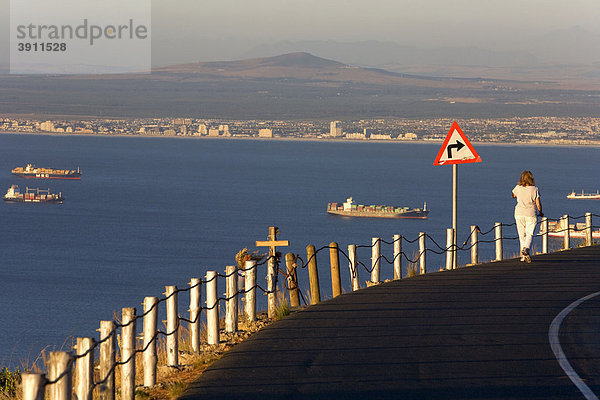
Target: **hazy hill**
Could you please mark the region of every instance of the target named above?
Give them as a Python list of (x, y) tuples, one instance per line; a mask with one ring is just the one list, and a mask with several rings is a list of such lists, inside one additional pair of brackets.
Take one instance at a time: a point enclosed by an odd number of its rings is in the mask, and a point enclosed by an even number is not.
[[(354, 66), (320, 57), (304, 52), (296, 52), (275, 56), (232, 61), (212, 62), (199, 62), (170, 66), (154, 69), (151, 79), (175, 79), (189, 81), (209, 81), (216, 82), (222, 80), (240, 79), (249, 80), (282, 80), (313, 85), (341, 85), (346, 83), (376, 85), (392, 85), (455, 88), (477, 88), (494, 84), (488, 80), (479, 77), (457, 79), (450, 77), (429, 76), (394, 72), (378, 68), (366, 68)], [(521, 87), (540, 83), (512, 81), (510, 85)], [(506, 82), (497, 81), (497, 85), (506, 85)]]
[(431, 75), (399, 73), (377, 68), (363, 68), (301, 52), (295, 52), (276, 56), (219, 62), (197, 62), (160, 68), (149, 74), (86, 75), (76, 76), (50, 75), (26, 76), (0, 75), (0, 108), (3, 114), (88, 115), (126, 117), (163, 117), (184, 116), (235, 119), (293, 119), (300, 118), (355, 119), (391, 116), (414, 118), (446, 117), (461, 118), (523, 116), (597, 116), (600, 87), (592, 82), (544, 81), (533, 79), (527, 81), (490, 79), (483, 73), (460, 78), (439, 75), (433, 69)]
[(317, 40), (295, 42), (285, 41), (257, 46), (243, 54), (243, 58), (272, 56), (278, 54), (305, 51), (321, 57), (330, 58), (353, 65), (374, 67), (390, 64), (421, 65), (461, 65), (484, 66), (535, 66), (540, 64), (539, 60), (530, 53), (523, 51), (494, 51), (473, 47), (453, 47), (421, 48), (414, 46), (403, 45), (393, 42), (368, 41), (358, 42), (321, 41)]
[(511, 47), (499, 50), (471, 46), (465, 47), (458, 43), (454, 46), (420, 47), (389, 41), (374, 41), (340, 42), (328, 40), (298, 41), (283, 41), (256, 46), (241, 54), (240, 58), (263, 57), (286, 53), (304, 51), (321, 57), (334, 59), (344, 63), (361, 66), (380, 66), (392, 64), (405, 65), (426, 65), (471, 66), (527, 68), (543, 66), (572, 65), (588, 65), (600, 63), (600, 35), (589, 32), (579, 26), (554, 30), (531, 40), (513, 43)]

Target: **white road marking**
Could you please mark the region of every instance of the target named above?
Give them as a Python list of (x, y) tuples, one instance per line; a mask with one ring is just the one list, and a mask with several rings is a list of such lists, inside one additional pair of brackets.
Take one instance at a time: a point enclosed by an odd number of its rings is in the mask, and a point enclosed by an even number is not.
[(559, 332), (560, 326), (564, 318), (574, 309), (582, 303), (590, 299), (600, 295), (600, 292), (596, 292), (582, 298), (572, 303), (564, 309), (555, 317), (550, 326), (548, 334), (551, 347), (554, 354), (559, 364), (566, 374), (585, 397), (588, 400), (598, 400), (598, 397), (594, 393), (579, 376), (572, 367), (568, 361), (563, 351), (559, 341)]

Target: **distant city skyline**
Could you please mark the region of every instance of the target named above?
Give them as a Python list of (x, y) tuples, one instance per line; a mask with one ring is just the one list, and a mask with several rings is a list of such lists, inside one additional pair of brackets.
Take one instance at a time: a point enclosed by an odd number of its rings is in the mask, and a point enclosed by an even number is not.
[[(342, 42), (381, 41), (421, 47), (476, 47), (496, 51), (504, 51), (527, 48), (527, 43), (556, 31), (578, 28), (592, 35), (600, 35), (600, 3), (596, 0), (493, 0), (489, 1), (469, 0), (375, 0), (368, 2), (360, 0), (291, 0), (283, 2), (279, 0), (226, 0), (215, 2), (192, 0), (179, 0), (175, 3), (152, 0), (152, 53), (153, 65), (157, 66), (194, 61), (206, 61), (240, 59), (258, 46), (286, 41), (313, 41), (318, 40)], [(9, 22), (9, 0), (0, 0), (0, 31), (2, 35), (0, 42), (0, 65), (7, 64)], [(590, 51), (582, 46), (581, 52)]]

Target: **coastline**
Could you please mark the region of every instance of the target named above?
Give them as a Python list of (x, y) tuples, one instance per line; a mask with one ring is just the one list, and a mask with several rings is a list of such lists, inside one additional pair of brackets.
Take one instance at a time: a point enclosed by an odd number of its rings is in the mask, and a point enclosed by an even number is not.
[[(6, 134), (11, 135), (47, 136), (66, 137), (87, 137), (91, 136), (98, 137), (146, 138), (156, 138), (190, 140), (198, 139), (203, 140), (240, 140), (263, 141), (287, 141), (310, 142), (341, 143), (359, 143), (382, 144), (441, 144), (444, 139), (434, 140), (399, 140), (395, 139), (385, 140), (351, 139), (343, 138), (293, 137), (282, 137), (264, 138), (245, 136), (184, 136), (178, 135), (174, 136), (156, 135), (107, 134), (87, 133), (66, 133), (44, 132), (22, 132), (0, 131), (0, 135)], [(485, 146), (505, 146), (550, 147), (589, 147), (600, 148), (600, 141), (583, 143), (550, 143), (546, 141), (534, 142), (494, 142), (471, 140), (472, 145)]]

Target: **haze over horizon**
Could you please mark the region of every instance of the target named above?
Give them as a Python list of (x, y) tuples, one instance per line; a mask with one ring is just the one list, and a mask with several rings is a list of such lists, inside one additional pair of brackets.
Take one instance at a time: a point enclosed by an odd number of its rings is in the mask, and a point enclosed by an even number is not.
[[(504, 58), (507, 65), (522, 66), (528, 64), (588, 64), (600, 62), (600, 52), (595, 51), (600, 40), (600, 3), (596, 0), (575, 0), (567, 2), (560, 0), (510, 0), (496, 1), (458, 0), (450, 2), (439, 0), (375, 0), (368, 3), (357, 0), (294, 0), (283, 2), (276, 0), (225, 0), (218, 2), (208, 2), (193, 0), (178, 0), (176, 7), (170, 2), (152, 0), (152, 63), (154, 67), (198, 61), (222, 61), (273, 55), (294, 51), (308, 51), (320, 56), (363, 65), (382, 65), (391, 62), (378, 56), (374, 58), (361, 49), (369, 48), (369, 43), (382, 47), (381, 54), (395, 52), (397, 48), (409, 48), (439, 53), (435, 63), (452, 49), (468, 49), (458, 55), (466, 58), (464, 63), (471, 63), (470, 52), (478, 53), (473, 59), (483, 65)], [(0, 43), (0, 70), (8, 64), (8, 33)], [(359, 62), (341, 58), (332, 49), (347, 47), (350, 54), (358, 52), (355, 56)], [(9, 33), (9, 12), (0, 15), (0, 31)], [(0, 9), (8, 11), (10, 0), (0, 0)], [(494, 53), (491, 57), (481, 56), (482, 51)]]

